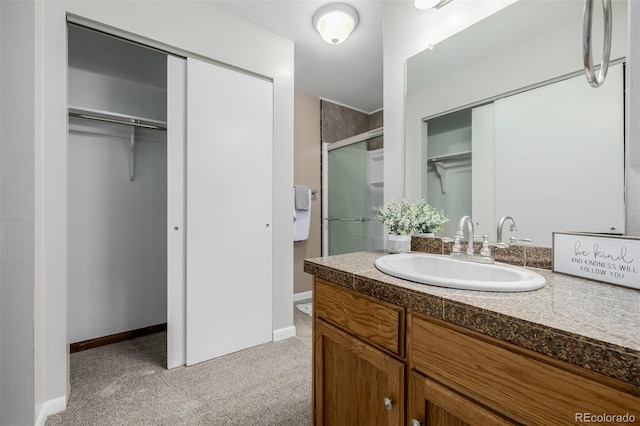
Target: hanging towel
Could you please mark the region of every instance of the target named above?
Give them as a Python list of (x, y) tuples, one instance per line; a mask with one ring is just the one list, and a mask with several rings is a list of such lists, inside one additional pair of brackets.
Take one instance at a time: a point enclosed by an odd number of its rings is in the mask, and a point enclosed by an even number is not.
[[(307, 208), (306, 210), (302, 210), (295, 208), (295, 202), (294, 204), (294, 220), (293, 227), (294, 241), (300, 241), (307, 240), (309, 236), (310, 222), (311, 210)], [(312, 204), (311, 203), (311, 191), (307, 188), (306, 196), (308, 205)], [(294, 197), (297, 197), (297, 191), (298, 190), (294, 189)]]
[(296, 210), (309, 210), (310, 206), (309, 189), (306, 185), (294, 185), (295, 193), (295, 201), (294, 205)]

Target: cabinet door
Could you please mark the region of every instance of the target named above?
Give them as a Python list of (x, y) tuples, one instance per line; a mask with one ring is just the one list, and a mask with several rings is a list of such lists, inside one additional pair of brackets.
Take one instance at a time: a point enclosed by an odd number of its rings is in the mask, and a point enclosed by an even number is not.
[(516, 424), (492, 412), (471, 400), (424, 376), (414, 371), (409, 372), (407, 426), (461, 426), (472, 425), (484, 426), (488, 425), (499, 426)]
[(404, 364), (387, 354), (320, 320), (315, 321), (314, 370), (314, 424), (318, 426), (342, 426), (346, 425), (353, 426), (402, 425), (404, 418)]

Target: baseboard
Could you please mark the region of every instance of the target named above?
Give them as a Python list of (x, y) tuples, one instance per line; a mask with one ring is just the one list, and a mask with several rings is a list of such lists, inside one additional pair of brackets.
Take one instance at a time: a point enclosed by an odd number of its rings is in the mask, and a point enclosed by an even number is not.
[(294, 293), (293, 296), (293, 301), (296, 302), (303, 300), (310, 299), (312, 298), (312, 291), (305, 291), (307, 292)]
[(291, 337), (295, 337), (296, 335), (296, 330), (295, 326), (291, 326), (280, 329), (274, 330), (273, 331), (273, 341), (278, 341), (286, 339)]
[(70, 353), (73, 353), (106, 345), (136, 338), (168, 330), (167, 329), (167, 324), (164, 323), (123, 332), (101, 337), (90, 339), (83, 341), (70, 344)]
[(66, 395), (61, 397), (46, 401), (42, 404), (35, 423), (35, 426), (44, 426), (46, 422), (47, 417), (49, 416), (65, 410), (66, 408)]

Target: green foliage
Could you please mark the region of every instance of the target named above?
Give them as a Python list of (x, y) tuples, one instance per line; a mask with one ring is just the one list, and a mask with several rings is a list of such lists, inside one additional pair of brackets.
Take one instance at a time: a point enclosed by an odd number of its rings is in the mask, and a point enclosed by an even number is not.
[(430, 233), (439, 231), (443, 229), (443, 224), (449, 220), (444, 214), (442, 210), (435, 209), (427, 204), (426, 200), (422, 199), (413, 204), (404, 200), (399, 203), (392, 201), (381, 208), (374, 208), (377, 218), (382, 224), (386, 226), (391, 234), (402, 235), (407, 235), (417, 233)]
[(434, 233), (442, 230), (444, 224), (450, 219), (444, 214), (443, 210), (436, 209), (427, 204), (426, 200), (422, 199), (415, 204), (416, 212), (416, 233)]

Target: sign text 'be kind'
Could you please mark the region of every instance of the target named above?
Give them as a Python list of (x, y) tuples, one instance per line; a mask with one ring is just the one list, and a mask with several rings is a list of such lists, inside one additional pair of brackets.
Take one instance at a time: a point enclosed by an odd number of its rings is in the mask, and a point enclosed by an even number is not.
[(555, 232), (553, 236), (553, 271), (613, 284), (640, 289), (640, 239), (635, 238), (574, 233), (561, 233)]

